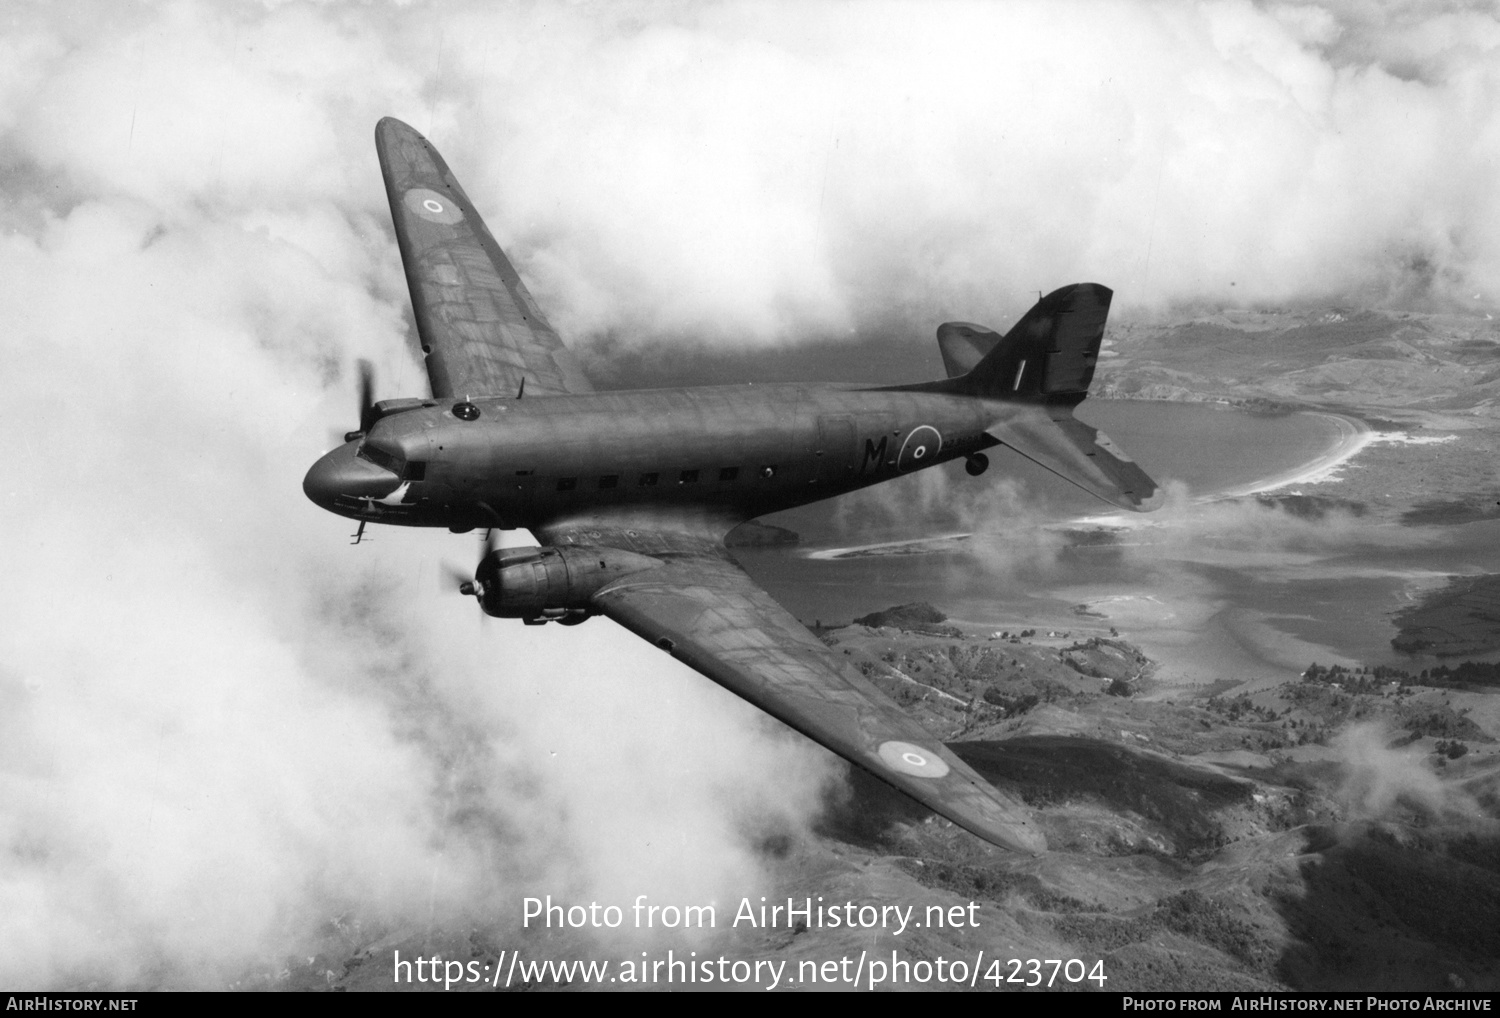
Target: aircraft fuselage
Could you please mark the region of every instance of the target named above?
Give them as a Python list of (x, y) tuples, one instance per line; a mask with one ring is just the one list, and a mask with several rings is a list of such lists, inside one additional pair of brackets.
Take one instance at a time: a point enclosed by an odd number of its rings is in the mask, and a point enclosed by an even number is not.
[(1045, 412), (1039, 407), (910, 388), (878, 389), (822, 384), (744, 385), (508, 398), (389, 401), (370, 432), (325, 455), (309, 472), (305, 485), (309, 498), (336, 513), (358, 520), (412, 526), (529, 528), (608, 507), (694, 508), (744, 519), (805, 504), (978, 452), (997, 444), (984, 429), (1011, 415)]

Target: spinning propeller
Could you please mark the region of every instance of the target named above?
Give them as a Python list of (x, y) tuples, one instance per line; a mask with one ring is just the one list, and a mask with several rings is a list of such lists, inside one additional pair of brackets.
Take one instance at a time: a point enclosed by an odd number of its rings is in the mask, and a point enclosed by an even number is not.
[(374, 372), (373, 365), (369, 360), (361, 359), (357, 362), (359, 377), (359, 428), (344, 435), (344, 442), (354, 441), (367, 433), (377, 420), (374, 397)]
[(455, 589), (463, 595), (482, 598), (484, 588), (477, 575), (479, 570), (494, 552), (496, 544), (496, 532), (494, 528), (487, 528), (482, 539), (482, 552), (479, 565), (475, 567), (474, 575), (447, 563), (443, 563), (444, 585), (446, 589)]

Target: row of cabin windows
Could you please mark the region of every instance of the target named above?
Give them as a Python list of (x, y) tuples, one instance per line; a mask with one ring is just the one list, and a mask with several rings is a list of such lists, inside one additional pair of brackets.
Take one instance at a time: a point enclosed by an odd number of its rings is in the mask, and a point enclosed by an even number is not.
[[(642, 487), (658, 486), (661, 474), (657, 472), (648, 472), (638, 475), (637, 486)], [(597, 488), (603, 490), (619, 487), (620, 475), (604, 475), (597, 479)], [(740, 467), (723, 467), (718, 472), (718, 481), (723, 482), (732, 482), (738, 479)], [(696, 469), (681, 471), (677, 483), (681, 485), (698, 483), (700, 479), (700, 471)], [(556, 486), (557, 491), (571, 491), (577, 489), (579, 478), (574, 477), (558, 478)], [(776, 475), (777, 467), (772, 464), (759, 468), (759, 476), (768, 480)]]

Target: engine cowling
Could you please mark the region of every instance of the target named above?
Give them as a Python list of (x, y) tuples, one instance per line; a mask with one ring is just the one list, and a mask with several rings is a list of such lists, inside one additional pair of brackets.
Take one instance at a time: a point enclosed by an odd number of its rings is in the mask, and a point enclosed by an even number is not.
[(581, 622), (594, 612), (591, 597), (605, 585), (628, 574), (662, 565), (659, 559), (613, 548), (531, 548), (498, 549), (484, 558), (475, 573), (476, 594), (484, 611), (493, 617), (520, 618), (531, 624), (557, 620), (566, 624)]

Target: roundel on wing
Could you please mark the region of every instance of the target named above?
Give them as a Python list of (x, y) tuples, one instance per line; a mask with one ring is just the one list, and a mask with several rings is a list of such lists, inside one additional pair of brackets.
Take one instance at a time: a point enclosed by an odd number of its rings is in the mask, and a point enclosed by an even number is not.
[(404, 193), (403, 202), (407, 209), (415, 215), (425, 220), (451, 226), (461, 221), (463, 216), (455, 200), (448, 196), (427, 188), (414, 188)]
[(882, 761), (894, 771), (914, 776), (934, 779), (946, 776), (951, 768), (936, 752), (910, 743), (899, 741), (887, 741), (879, 746), (877, 752)]
[(905, 439), (898, 457), (898, 470), (907, 471), (926, 465), (936, 459), (942, 447), (942, 437), (936, 428), (924, 425), (913, 429)]

